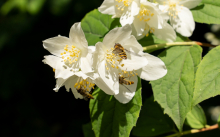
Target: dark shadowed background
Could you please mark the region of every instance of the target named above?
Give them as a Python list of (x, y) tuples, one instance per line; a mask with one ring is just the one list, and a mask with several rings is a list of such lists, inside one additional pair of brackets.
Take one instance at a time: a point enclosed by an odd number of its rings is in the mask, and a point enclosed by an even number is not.
[[(42, 63), (43, 56), (51, 54), (43, 48), (42, 43), (43, 40), (59, 35), (68, 36), (70, 27), (76, 22), (80, 22), (86, 13), (100, 6), (103, 0), (1, 0), (0, 3), (0, 106), (0, 137), (10, 137), (14, 136), (21, 137), (71, 137), (69, 136), (79, 137), (83, 136), (82, 125), (87, 123), (90, 121), (89, 112), (89, 101), (80, 100), (75, 99), (71, 92), (67, 93), (64, 87), (62, 87), (57, 94), (52, 90), (55, 86), (54, 72), (51, 67)], [(210, 26), (203, 24), (196, 24), (196, 29), (191, 39), (196, 41), (207, 42), (204, 38), (204, 34), (210, 30)], [(214, 123), (211, 119), (207, 109), (211, 106), (215, 106), (220, 105), (219, 100), (219, 96), (200, 103), (207, 113), (208, 124), (212, 124)], [(143, 87), (143, 101), (152, 94), (150, 86), (147, 81), (147, 86)], [(208, 48), (204, 48), (204, 52), (207, 53)], [(156, 56), (159, 52), (154, 52)]]

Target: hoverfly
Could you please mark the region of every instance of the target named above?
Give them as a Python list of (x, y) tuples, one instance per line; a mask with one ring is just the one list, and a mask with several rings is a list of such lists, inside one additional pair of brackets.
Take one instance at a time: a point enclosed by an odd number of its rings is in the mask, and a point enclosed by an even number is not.
[(127, 59), (127, 55), (126, 52), (130, 53), (134, 55), (142, 57), (140, 56), (142, 55), (137, 54), (126, 49), (120, 44), (119, 43), (115, 43), (114, 48), (115, 49), (111, 52), (114, 54), (119, 55), (120, 58), (123, 59)]
[(129, 90), (131, 93), (130, 89), (129, 89), (124, 85), (129, 85), (134, 84), (134, 81), (126, 80), (124, 76), (120, 75), (119, 78), (119, 84), (123, 85), (123, 86)]
[(78, 93), (79, 93), (83, 96), (84, 100), (88, 101), (88, 99), (94, 99), (94, 97), (90, 94), (93, 92), (89, 91), (91, 92), (86, 91), (86, 89), (79, 88), (78, 90), (77, 88)]

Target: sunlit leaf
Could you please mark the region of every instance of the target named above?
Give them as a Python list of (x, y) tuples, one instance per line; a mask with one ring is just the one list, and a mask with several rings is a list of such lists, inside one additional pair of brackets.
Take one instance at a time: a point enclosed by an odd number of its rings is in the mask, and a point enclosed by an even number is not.
[(202, 0), (202, 3), (200, 5), (195, 8), (190, 11), (192, 11), (193, 17), (196, 22), (212, 24), (220, 24), (220, 1), (218, 0)]
[(108, 95), (98, 88), (96, 88), (95, 93), (94, 91), (93, 95), (95, 99), (91, 100), (90, 101), (90, 105), (89, 105), (92, 124), (93, 130), (95, 132), (95, 136), (98, 137), (129, 137), (131, 130), (136, 124), (140, 111), (142, 103), (141, 96), (141, 86), (140, 79), (139, 79), (136, 93), (132, 100), (128, 103), (127, 104), (123, 104), (119, 102), (112, 96)]
[(138, 136), (154, 136), (169, 132), (173, 130), (174, 128), (174, 124), (170, 118), (166, 115), (164, 114), (162, 109), (156, 101), (155, 103), (153, 96), (145, 101), (141, 110), (140, 116), (137, 123), (137, 126), (133, 128), (132, 133), (133, 135)]
[(33, 14), (37, 14), (41, 9), (43, 6), (45, 2), (45, 0), (31, 0), (27, 5), (27, 9), (29, 13)]
[(199, 62), (201, 59), (201, 53), (202, 51), (200, 46), (195, 45), (193, 46), (178, 46), (172, 47), (167, 49), (158, 56), (165, 62), (168, 72), (166, 76), (158, 80), (154, 81), (151, 82), (155, 99), (161, 106), (163, 109), (164, 107), (164, 113), (168, 114), (173, 120), (181, 132), (182, 128), (185, 119), (188, 112), (191, 111), (194, 85), (195, 73), (195, 64)]
[(202, 108), (200, 107), (202, 106), (197, 105), (195, 106), (194, 106), (192, 110), (190, 110), (192, 111), (188, 113), (186, 119), (187, 122), (191, 128), (195, 128), (197, 129), (204, 128), (206, 125), (206, 119), (205, 114)]
[(120, 26), (119, 23), (118, 19), (112, 19), (110, 15), (104, 14), (102, 14), (97, 10), (96, 9), (86, 14), (86, 16), (82, 19), (81, 24), (82, 28), (84, 32), (89, 45), (95, 45), (97, 42), (102, 41), (106, 33), (112, 29), (117, 26)]
[(198, 69), (196, 73), (196, 78), (194, 95), (193, 100), (193, 105), (195, 105), (209, 98), (220, 94), (220, 53), (220, 47), (218, 46), (210, 51), (203, 59), (198, 67)]

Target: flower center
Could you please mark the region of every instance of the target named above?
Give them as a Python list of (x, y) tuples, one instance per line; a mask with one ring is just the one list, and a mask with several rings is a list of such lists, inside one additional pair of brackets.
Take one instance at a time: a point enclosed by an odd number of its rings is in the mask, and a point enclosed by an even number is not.
[(165, 10), (168, 11), (169, 16), (174, 17), (172, 18), (176, 18), (176, 17), (180, 11), (177, 10), (177, 6), (179, 3), (179, 1), (167, 0), (169, 1), (164, 2), (164, 5), (168, 5), (168, 9)]
[[(109, 70), (109, 66), (113, 68), (119, 69), (117, 68), (119, 68), (118, 65), (120, 65), (120, 63), (122, 60), (122, 58), (120, 56), (113, 53), (111, 52), (115, 49), (111, 48), (109, 51), (107, 48), (105, 55), (106, 64), (105, 65), (107, 70)], [(123, 64), (121, 64), (122, 67), (125, 65)]]
[(61, 53), (63, 61), (66, 63), (73, 64), (71, 63), (77, 62), (78, 58), (80, 55), (80, 50), (78, 49), (74, 46), (72, 45), (70, 48), (67, 44), (64, 48), (64, 52)]
[(117, 8), (117, 9), (122, 11), (131, 4), (133, 0), (114, 0), (119, 3), (115, 5)]
[(142, 21), (146, 22), (150, 20), (152, 16), (153, 18), (154, 14), (155, 13), (153, 13), (143, 5), (142, 4), (138, 15), (137, 18), (139, 18), (140, 21)]
[(155, 31), (155, 28), (151, 27), (147, 24), (145, 24), (145, 28), (144, 31), (145, 29), (144, 34), (147, 38), (149, 36), (149, 32), (152, 33), (156, 32)]
[(92, 88), (94, 89), (95, 84), (93, 82), (90, 78), (85, 79), (84, 80), (81, 76), (77, 81), (74, 86), (77, 90), (81, 89), (89, 92)]

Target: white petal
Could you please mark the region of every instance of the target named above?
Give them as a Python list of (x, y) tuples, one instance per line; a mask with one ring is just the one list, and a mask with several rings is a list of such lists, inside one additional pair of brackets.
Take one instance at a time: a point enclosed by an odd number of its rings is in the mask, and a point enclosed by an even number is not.
[[(134, 55), (134, 53), (128, 53), (127, 51), (127, 59), (125, 60), (121, 60), (123, 61), (119, 64), (124, 64), (123, 68), (121, 65), (120, 68), (120, 69), (124, 70), (129, 71), (137, 70), (147, 65), (148, 63), (148, 59), (146, 57), (142, 57), (142, 55), (138, 56), (139, 55)], [(139, 52), (138, 54), (140, 54)]]
[(183, 6), (188, 8), (191, 9), (195, 7), (200, 4), (200, 2), (203, 0), (181, 0), (179, 3), (179, 5), (183, 5)]
[(128, 24), (132, 24), (134, 19), (134, 16), (132, 16), (130, 11), (125, 11), (127, 12), (124, 12), (120, 18), (120, 22), (122, 26), (124, 26)]
[(150, 27), (156, 28), (160, 29), (158, 28), (162, 28), (162, 25), (164, 21), (163, 17), (161, 16), (161, 12), (162, 13), (158, 7), (147, 1), (145, 2), (143, 3), (145, 3), (145, 7), (149, 10), (150, 10), (152, 15), (152, 13), (154, 14), (147, 23)]
[(155, 31), (153, 32), (156, 37), (162, 40), (164, 40), (168, 42), (172, 42), (176, 40), (176, 32), (174, 30), (168, 23), (164, 22), (163, 27), (162, 29), (155, 29)]
[(176, 19), (174, 20), (175, 19), (170, 20), (173, 27), (177, 32), (186, 37), (187, 37), (191, 36), (195, 28), (195, 24), (191, 11), (187, 8), (178, 6), (178, 10), (180, 10), (180, 12), (178, 14)]
[(92, 65), (91, 58), (89, 58), (91, 54), (86, 54), (89, 56), (85, 57), (81, 57), (81, 69), (83, 73), (86, 73), (93, 72), (92, 67)]
[(65, 81), (66, 81), (66, 79), (58, 78), (56, 81), (56, 85), (54, 89), (52, 89), (56, 92), (58, 92), (59, 88), (63, 86)]
[(47, 64), (53, 68), (56, 69), (56, 66), (57, 62), (61, 61), (62, 59), (56, 56), (51, 55), (45, 56), (43, 57), (46, 58), (42, 61)]
[(124, 25), (126, 26), (122, 27), (115, 28), (108, 32), (105, 36), (103, 40), (103, 44), (105, 45), (107, 49), (113, 48), (116, 42), (117, 43), (121, 43), (119, 42), (125, 41), (130, 37), (132, 30), (130, 25)]
[(110, 88), (107, 84), (108, 83), (105, 83), (100, 77), (96, 79), (95, 80), (95, 84), (103, 91), (107, 94), (110, 95), (115, 95), (115, 91)]
[(66, 79), (70, 77), (74, 74), (71, 70), (70, 72), (70, 68), (65, 65), (63, 61), (57, 61), (56, 67), (55, 70), (55, 78), (61, 78)]
[(135, 84), (129, 85), (123, 85), (125, 84), (121, 85), (120, 83), (119, 90), (119, 94), (113, 96), (118, 100), (118, 101), (124, 104), (127, 103), (134, 97), (137, 86), (137, 82), (138, 82), (137, 76), (133, 77), (130, 79), (135, 82), (133, 83)]
[(139, 74), (142, 79), (149, 81), (156, 80), (166, 75), (167, 71), (166, 67), (163, 61), (157, 57), (151, 55), (147, 53), (144, 53), (143, 56), (147, 58), (149, 62), (148, 63), (146, 66), (139, 70), (138, 71)]
[(69, 89), (71, 89), (73, 94), (76, 99), (81, 98), (79, 99), (83, 99), (83, 96), (79, 93), (77, 91), (75, 87), (74, 86), (77, 81), (79, 77), (74, 75), (74, 76), (71, 77), (66, 80), (64, 84), (67, 91), (69, 92)]
[(134, 16), (138, 14), (139, 13), (140, 5), (140, 1), (138, 0), (134, 0), (131, 5), (131, 15)]
[(93, 63), (92, 68), (93, 66), (94, 70), (97, 70), (98, 66), (99, 68), (98, 64), (104, 60), (104, 55), (106, 50), (107, 50), (105, 46), (104, 46), (102, 42), (98, 42), (97, 44), (96, 42), (95, 48), (96, 46), (96, 50), (97, 51), (93, 52)]
[(81, 71), (77, 72), (75, 72), (74, 75), (76, 75), (78, 77), (83, 77), (81, 78), (86, 79), (90, 76), (86, 74)]
[(99, 12), (103, 13), (104, 14), (115, 15), (116, 14), (115, 9), (115, 7), (114, 0), (104, 0), (104, 1), (100, 7), (98, 8)]
[(127, 9), (129, 10), (124, 11), (121, 16), (120, 18), (120, 22), (122, 26), (125, 26), (127, 24), (132, 24), (134, 19), (134, 16), (138, 14), (139, 13), (139, 9), (140, 9), (138, 5), (135, 1), (133, 1), (129, 8)]
[(88, 43), (86, 39), (83, 31), (81, 27), (81, 23), (75, 23), (71, 28), (70, 30), (69, 37), (71, 40), (73, 45), (80, 49), (83, 52), (87, 54), (88, 50)]
[(95, 46), (88, 46), (88, 51), (91, 53), (95, 52), (96, 48)]
[[(143, 34), (145, 27), (145, 22), (144, 21), (140, 21), (139, 18), (135, 17), (134, 21), (132, 25), (132, 26), (135, 30), (136, 31), (135, 36), (141, 36)], [(133, 28), (132, 30), (132, 35), (133, 33)]]
[(139, 51), (143, 51), (143, 47), (139, 44), (136, 38), (132, 35), (129, 37), (128, 38), (126, 41), (122, 41), (121, 43), (124, 48), (130, 51), (132, 51), (136, 53), (141, 52)]
[(57, 36), (59, 37), (55, 37), (44, 40), (43, 43), (44, 48), (48, 50), (51, 53), (57, 56), (61, 57), (61, 53), (64, 52), (64, 47), (67, 45), (72, 45), (71, 40), (69, 38), (61, 36)]
[[(116, 72), (116, 73), (113, 71), (118, 69), (114, 69), (110, 67), (109, 70), (110, 73), (108, 74), (106, 73), (105, 62), (106, 61), (102, 61), (99, 65), (98, 70), (98, 74), (99, 72), (100, 77), (111, 90), (111, 91), (115, 92), (113, 94), (118, 94), (119, 92), (119, 84), (114, 84), (119, 82), (118, 78), (119, 79), (118, 75), (114, 75), (119, 73)], [(105, 91), (103, 88), (103, 90), (106, 94), (113, 95), (111, 94), (113, 93), (108, 91), (110, 90), (107, 90)]]

